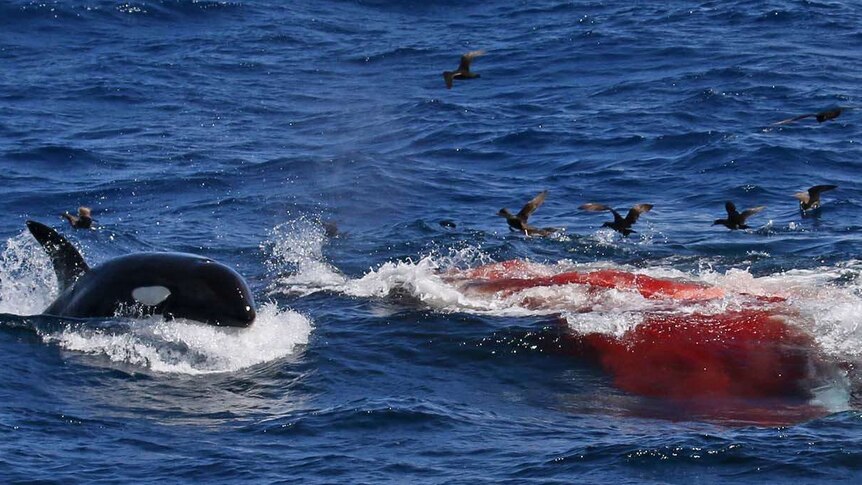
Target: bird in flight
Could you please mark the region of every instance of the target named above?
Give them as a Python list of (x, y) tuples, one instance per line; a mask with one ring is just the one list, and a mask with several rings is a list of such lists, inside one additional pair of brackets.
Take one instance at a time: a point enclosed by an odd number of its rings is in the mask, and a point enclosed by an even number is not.
[(732, 230), (743, 229), (747, 229), (750, 227), (744, 223), (751, 216), (760, 212), (766, 207), (764, 206), (760, 206), (745, 210), (742, 213), (738, 212), (733, 202), (727, 200), (725, 207), (728, 215), (727, 219), (718, 219), (714, 221), (713, 225), (723, 225)]
[(818, 185), (810, 188), (805, 192), (801, 192), (794, 194), (794, 197), (798, 199), (800, 204), (800, 209), (803, 211), (819, 208), (821, 204), (820, 197), (821, 193), (835, 189), (838, 185)]
[(635, 232), (630, 228), (638, 219), (641, 214), (648, 212), (653, 208), (653, 204), (638, 204), (632, 207), (628, 212), (626, 217), (622, 217), (617, 211), (607, 205), (594, 203), (588, 203), (580, 206), (580, 209), (593, 212), (610, 211), (614, 217), (614, 221), (610, 222), (605, 222), (602, 227), (608, 227), (626, 236)]
[(530, 216), (544, 201), (549, 191), (545, 190), (537, 195), (524, 206), (517, 214), (511, 214), (506, 208), (502, 208), (496, 215), (506, 218), (510, 230), (515, 230), (521, 232), (529, 236), (546, 236), (558, 231), (558, 228), (537, 228), (527, 223)]
[(485, 51), (481, 50), (475, 50), (462, 55), (458, 69), (454, 71), (444, 71), (443, 74), (447, 89), (451, 89), (455, 79), (470, 79), (479, 78), (481, 74), (475, 73), (470, 71), (470, 66), (473, 59), (485, 54)]
[(800, 120), (813, 117), (820, 123), (834, 119), (841, 115), (845, 110), (849, 110), (851, 108), (839, 108), (813, 113), (804, 114), (802, 115), (787, 119), (774, 123), (774, 125), (782, 125), (791, 123)]

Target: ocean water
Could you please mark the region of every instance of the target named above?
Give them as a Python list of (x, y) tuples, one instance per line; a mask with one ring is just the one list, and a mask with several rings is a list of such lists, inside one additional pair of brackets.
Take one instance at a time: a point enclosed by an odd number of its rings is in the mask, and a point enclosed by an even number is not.
[[(852, 1), (409, 1), (3, 0), (0, 4), (0, 270), (0, 474), (3, 482), (77, 482), (574, 483), (857, 483), (862, 476), (862, 375), (862, 214), (860, 111), (849, 110), (833, 121), (771, 125), (785, 118), (838, 106), (858, 108), (862, 82), (862, 10)], [(665, 323), (743, 311), (759, 299), (777, 298), (785, 326), (804, 335), (805, 376), (796, 392), (761, 397), (638, 393), (580, 348), (579, 334), (619, 339), (666, 316)], [(249, 330), (219, 329), (190, 322), (117, 317), (80, 322), (39, 315), (58, 293), (49, 261), (23, 227), (28, 218), (51, 224), (69, 236), (91, 265), (139, 251), (180, 251), (206, 255), (236, 268), (248, 280), (257, 301), (259, 318)], [(717, 288), (725, 297), (708, 301), (655, 300), (621, 288), (596, 292), (581, 284), (484, 293), (452, 276), (511, 259), (531, 278), (575, 271), (619, 270)], [(550, 193), (530, 222), (566, 229), (552, 238), (528, 238), (510, 231), (496, 213), (503, 206), (515, 211), (542, 189)], [(585, 202), (654, 205), (627, 239), (600, 227), (611, 216), (577, 210)], [(712, 227), (729, 199), (742, 208), (765, 205), (746, 232)], [(461, 52), (487, 50), (472, 66), (482, 77), (446, 89), (440, 72), (456, 68)], [(826, 182), (839, 185), (816, 213), (801, 215), (793, 193)], [(72, 232), (57, 215), (80, 205), (92, 206), (98, 230)], [(673, 367), (636, 368), (645, 379), (673, 375)], [(754, 373), (765, 365), (756, 347), (741, 365)]]

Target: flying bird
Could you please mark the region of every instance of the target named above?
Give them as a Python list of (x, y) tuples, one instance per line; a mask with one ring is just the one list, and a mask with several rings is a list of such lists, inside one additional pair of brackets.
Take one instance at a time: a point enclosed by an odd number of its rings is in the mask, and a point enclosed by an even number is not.
[(812, 117), (816, 118), (817, 122), (820, 123), (834, 119), (841, 115), (845, 110), (849, 110), (851, 108), (834, 108), (834, 109), (823, 111), (816, 113), (810, 113), (787, 119), (774, 123), (774, 125), (782, 125), (791, 123), (803, 119)]
[(819, 208), (821, 204), (820, 199), (820, 193), (832, 190), (838, 187), (837, 185), (818, 185), (810, 188), (805, 192), (801, 192), (794, 194), (794, 197), (798, 199), (800, 204), (800, 209), (803, 211)]
[(594, 203), (588, 203), (580, 206), (580, 209), (593, 212), (610, 211), (614, 217), (614, 221), (610, 222), (605, 222), (601, 227), (608, 227), (627, 236), (635, 232), (630, 228), (638, 219), (641, 214), (648, 212), (653, 208), (653, 204), (638, 204), (632, 207), (624, 219), (616, 210), (606, 205)]
[(723, 225), (731, 230), (742, 229), (747, 229), (750, 227), (744, 223), (751, 216), (760, 212), (766, 207), (764, 206), (760, 206), (745, 210), (741, 213), (738, 212), (733, 202), (727, 200), (725, 207), (728, 214), (728, 219), (718, 219), (714, 221), (713, 225)]
[(454, 71), (444, 71), (443, 74), (447, 89), (452, 89), (454, 79), (470, 79), (479, 78), (481, 74), (475, 73), (470, 71), (470, 66), (473, 59), (486, 53), (482, 50), (475, 50), (462, 55), (458, 69)]
[(529, 217), (544, 201), (549, 191), (545, 190), (537, 195), (524, 206), (518, 213), (513, 215), (504, 207), (496, 215), (506, 218), (510, 230), (515, 230), (521, 232), (529, 236), (546, 236), (558, 231), (558, 228), (537, 228), (528, 224)]

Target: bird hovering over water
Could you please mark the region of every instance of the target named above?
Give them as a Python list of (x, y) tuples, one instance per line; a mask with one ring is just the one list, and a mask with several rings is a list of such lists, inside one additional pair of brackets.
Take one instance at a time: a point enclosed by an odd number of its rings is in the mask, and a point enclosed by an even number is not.
[(728, 219), (718, 219), (714, 221), (713, 225), (723, 225), (731, 230), (742, 229), (747, 229), (750, 227), (745, 224), (747, 218), (762, 211), (766, 206), (760, 206), (745, 210), (741, 213), (738, 212), (733, 202), (727, 200), (725, 207), (728, 214)]
[(801, 192), (794, 194), (794, 197), (798, 199), (800, 204), (800, 209), (803, 211), (819, 208), (821, 204), (820, 201), (820, 193), (832, 190), (838, 187), (837, 185), (818, 185), (810, 188), (805, 192)]
[(546, 236), (558, 231), (558, 228), (537, 228), (528, 224), (528, 218), (544, 201), (549, 191), (545, 190), (537, 195), (524, 206), (518, 213), (513, 215), (505, 208), (500, 209), (497, 215), (505, 218), (509, 226), (510, 230), (515, 230), (521, 232), (529, 236)]
[(469, 71), (471, 63), (474, 58), (485, 54), (485, 51), (481, 50), (475, 50), (462, 55), (458, 69), (454, 71), (444, 71), (442, 75), (445, 81), (447, 89), (451, 89), (455, 79), (470, 79), (479, 78), (480, 74)]
[(632, 207), (624, 218), (615, 210), (607, 205), (594, 203), (588, 203), (580, 206), (580, 209), (593, 212), (606, 211), (610, 211), (614, 217), (614, 222), (605, 222), (602, 227), (608, 227), (627, 236), (635, 232), (630, 228), (638, 219), (641, 214), (648, 212), (653, 208), (653, 204), (638, 204)]
[(810, 113), (787, 119), (774, 123), (774, 125), (783, 125), (807, 118), (813, 117), (820, 123), (834, 119), (841, 115), (845, 110), (849, 110), (851, 108), (842, 108), (841, 107), (815, 113)]

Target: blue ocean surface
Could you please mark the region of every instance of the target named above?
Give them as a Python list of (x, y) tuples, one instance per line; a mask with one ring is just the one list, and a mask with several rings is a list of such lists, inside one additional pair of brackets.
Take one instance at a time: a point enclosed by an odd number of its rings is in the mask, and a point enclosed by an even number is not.
[[(851, 0), (610, 1), (188, 0), (3, 0), (0, 4), (0, 377), (0, 477), (4, 483), (284, 483), (858, 483), (862, 475), (862, 288), (862, 110), (862, 8)], [(573, 336), (588, 334), (614, 339), (645, 325), (646, 315), (743, 312), (748, 296), (702, 302), (655, 300), (614, 288), (597, 297), (577, 284), (487, 294), (472, 292), (444, 276), (514, 259), (541, 273), (611, 269), (717, 288), (727, 294), (782, 299), (784, 324), (805, 336), (806, 369), (800, 394), (760, 397), (639, 393), (573, 343)], [(205, 255), (234, 268), (247, 279), (256, 299), (258, 319), (249, 329), (224, 329), (186, 321), (121, 316), (80, 321), (40, 315), (59, 291), (50, 262), (23, 225), (29, 218), (51, 225), (69, 237), (92, 266), (127, 253), (174, 250)], [(497, 213), (504, 206), (514, 212), (543, 189), (550, 192), (529, 222), (565, 229), (546, 239), (511, 232)], [(637, 203), (654, 203), (627, 238), (601, 226), (612, 217), (577, 209), (589, 201), (625, 210)], [(730, 199), (741, 209), (765, 205), (745, 232), (712, 225)], [(461, 53), (486, 50), (471, 66), (482, 77), (445, 87), (441, 72), (456, 69)], [(793, 194), (819, 184), (836, 184), (819, 210), (803, 215)], [(72, 230), (58, 215), (84, 205), (92, 207), (97, 230)], [(837, 119), (773, 125), (778, 120), (837, 107), (848, 108)], [(679, 368), (642, 366), (643, 379), (663, 377)], [(756, 374), (764, 364), (756, 359), (739, 364)]]

